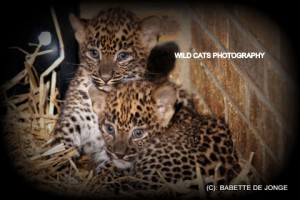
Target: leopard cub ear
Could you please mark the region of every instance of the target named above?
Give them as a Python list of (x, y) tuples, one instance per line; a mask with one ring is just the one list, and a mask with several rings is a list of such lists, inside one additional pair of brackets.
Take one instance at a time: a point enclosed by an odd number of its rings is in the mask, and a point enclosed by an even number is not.
[(87, 20), (83, 19), (81, 19), (76, 16), (72, 13), (70, 13), (69, 16), (69, 20), (73, 29), (75, 32), (75, 37), (78, 42), (78, 43), (82, 43), (84, 41), (85, 35), (85, 31), (87, 23)]
[(105, 108), (106, 104), (106, 98), (108, 94), (105, 92), (98, 89), (93, 85), (89, 90), (89, 94), (92, 102), (93, 110), (99, 117), (103, 112)]
[(157, 42), (160, 33), (161, 27), (161, 20), (159, 17), (155, 16), (151, 16), (144, 18), (141, 22), (142, 40), (145, 47), (147, 47), (148, 51), (149, 51), (156, 45), (158, 41)]
[(174, 88), (169, 85), (163, 85), (159, 87), (154, 91), (154, 98), (156, 102), (157, 108), (158, 119), (161, 121), (161, 125), (165, 127), (169, 124), (170, 121), (174, 114), (175, 110), (174, 106), (176, 101), (176, 92)]

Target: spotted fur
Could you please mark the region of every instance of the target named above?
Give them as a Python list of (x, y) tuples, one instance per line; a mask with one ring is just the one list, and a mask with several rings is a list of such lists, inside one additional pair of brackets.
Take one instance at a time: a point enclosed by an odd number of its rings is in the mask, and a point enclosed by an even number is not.
[(107, 90), (117, 83), (144, 78), (148, 61), (148, 58), (150, 51), (156, 44), (160, 28), (160, 21), (158, 17), (149, 17), (142, 20), (131, 12), (120, 8), (115, 8), (100, 12), (96, 17), (90, 20), (84, 20), (76, 18), (74, 15), (70, 14), (70, 21), (75, 31), (75, 35), (80, 47), (79, 52), (81, 64), (83, 68), (90, 72), (90, 75), (94, 83), (101, 89)]
[(168, 82), (158, 86), (158, 85), (145, 81), (135, 81), (119, 85), (109, 93), (101, 92), (91, 88), (90, 92), (94, 105), (95, 112), (98, 114), (100, 127), (102, 130), (108, 153), (116, 167), (120, 169), (131, 169), (133, 177), (148, 182), (131, 182), (131, 186), (138, 190), (145, 191), (151, 191), (150, 194), (154, 195), (164, 182), (163, 179), (168, 182), (175, 184), (181, 181), (187, 181), (187, 188), (192, 188), (193, 185), (197, 188), (192, 180), (197, 179), (196, 170), (196, 163), (199, 165), (201, 174), (206, 178), (206, 182), (211, 182), (209, 178), (213, 176), (215, 181), (214, 184), (227, 184), (236, 176), (240, 169), (231, 136), (231, 132), (223, 120), (209, 116), (203, 116), (198, 114), (184, 106), (176, 107), (177, 97), (176, 86)]
[(104, 150), (105, 147), (101, 132), (98, 127), (98, 117), (93, 111), (90, 97), (88, 93), (89, 88), (93, 85), (102, 90), (109, 90), (117, 83), (130, 81), (143, 78), (146, 70), (148, 56), (151, 48), (155, 45), (159, 32), (159, 19), (156, 17), (150, 17), (143, 19), (139, 19), (136, 15), (129, 11), (118, 8), (105, 10), (101, 12), (95, 17), (89, 20), (80, 19), (70, 13), (70, 22), (75, 32), (75, 36), (79, 46), (79, 51), (80, 63), (79, 67), (70, 83), (63, 106), (58, 119), (54, 133), (55, 142), (63, 142), (67, 148), (74, 147), (78, 150), (77, 157), (82, 153), (87, 154), (99, 168), (108, 158), (107, 154)]

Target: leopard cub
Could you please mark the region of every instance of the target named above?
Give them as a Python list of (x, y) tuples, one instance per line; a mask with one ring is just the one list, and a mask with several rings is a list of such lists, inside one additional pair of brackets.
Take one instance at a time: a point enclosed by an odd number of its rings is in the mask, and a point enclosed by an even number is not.
[(228, 184), (237, 174), (240, 170), (238, 160), (228, 127), (223, 120), (209, 116), (202, 116), (185, 106), (176, 106), (177, 98), (177, 87), (168, 82), (159, 85), (146, 81), (133, 81), (135, 82), (124, 83), (119, 85), (109, 93), (108, 93), (91, 88), (90, 93), (93, 103), (95, 113), (98, 115), (100, 128), (102, 130), (107, 152), (112, 159), (114, 165), (119, 169), (131, 169), (132, 176), (143, 181), (138, 183), (134, 182), (130, 185), (144, 191), (153, 190), (153, 194), (163, 185), (164, 181), (175, 184), (181, 181), (190, 181), (192, 188), (193, 182), (197, 177), (196, 171), (198, 166), (203, 177), (209, 182), (210, 178), (214, 176), (215, 184)]

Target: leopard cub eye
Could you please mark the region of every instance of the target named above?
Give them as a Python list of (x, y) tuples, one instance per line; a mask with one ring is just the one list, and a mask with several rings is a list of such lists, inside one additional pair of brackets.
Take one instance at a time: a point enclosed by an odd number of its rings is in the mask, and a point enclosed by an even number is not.
[(109, 124), (105, 124), (104, 127), (105, 130), (108, 134), (113, 135), (115, 134), (115, 130), (113, 125)]
[(131, 54), (126, 52), (122, 52), (118, 54), (117, 57), (117, 61), (120, 62), (126, 60), (130, 55)]
[(141, 138), (143, 137), (146, 132), (144, 129), (137, 129), (132, 132), (132, 137), (136, 139)]
[(100, 55), (99, 56), (99, 51), (95, 49), (90, 49), (88, 52), (91, 57), (95, 59), (99, 59)]

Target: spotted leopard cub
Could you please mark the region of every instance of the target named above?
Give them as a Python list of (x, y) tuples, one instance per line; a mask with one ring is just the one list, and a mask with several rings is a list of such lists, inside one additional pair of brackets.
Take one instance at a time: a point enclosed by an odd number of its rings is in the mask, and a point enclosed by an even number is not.
[(196, 166), (199, 165), (201, 174), (208, 181), (211, 176), (215, 177), (216, 184), (227, 184), (236, 176), (240, 169), (231, 138), (231, 133), (224, 121), (220, 119), (208, 116), (201, 116), (188, 108), (183, 106), (179, 108), (174, 106), (177, 100), (176, 89), (173, 84), (167, 82), (159, 86), (155, 84), (145, 81), (135, 81), (128, 83), (122, 84), (108, 94), (91, 88), (90, 93), (94, 104), (94, 108), (99, 117), (99, 122), (107, 148), (108, 153), (116, 167), (120, 169), (126, 169), (131, 168), (132, 176), (148, 182), (144, 182), (132, 183), (131, 186), (144, 191), (154, 190), (150, 193), (155, 194), (157, 190), (164, 184), (163, 179), (170, 183), (176, 183), (182, 181), (189, 181), (189, 187), (193, 187), (193, 180), (197, 178), (196, 171)]
[(144, 77), (146, 70), (148, 56), (150, 51), (156, 43), (159, 32), (160, 23), (158, 17), (150, 17), (143, 19), (139, 19), (136, 15), (129, 11), (119, 8), (104, 10), (90, 20), (80, 19), (70, 13), (70, 21), (75, 33), (75, 37), (79, 44), (79, 50), (80, 64), (70, 84), (63, 107), (58, 118), (54, 134), (55, 142), (63, 142), (67, 148), (74, 147), (78, 150), (77, 156), (82, 152), (88, 155), (96, 163), (102, 163), (109, 158), (104, 150), (104, 143), (101, 132), (98, 127), (98, 116), (92, 111), (92, 105), (88, 90), (94, 84), (99, 90), (110, 90), (115, 84), (140, 79)]

